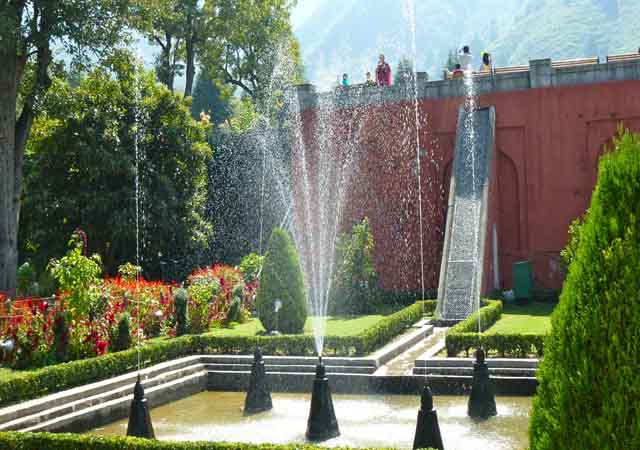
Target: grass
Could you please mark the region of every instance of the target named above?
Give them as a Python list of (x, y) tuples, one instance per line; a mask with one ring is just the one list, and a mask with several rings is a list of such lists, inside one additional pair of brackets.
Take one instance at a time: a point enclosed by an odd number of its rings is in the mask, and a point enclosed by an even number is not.
[(557, 304), (547, 303), (533, 302), (526, 304), (521, 304), (505, 303), (502, 316), (492, 327), (485, 331), (486, 334), (512, 334), (516, 333), (525, 334), (548, 334), (551, 328), (550, 315)]
[[(376, 324), (386, 316), (382, 314), (369, 315), (354, 317), (328, 317), (327, 319), (325, 335), (333, 336), (353, 336)], [(231, 336), (235, 337), (246, 336), (255, 336), (256, 334), (263, 333), (264, 329), (261, 324), (260, 319), (253, 318), (246, 323), (237, 325), (233, 328), (214, 328), (210, 333), (219, 336)], [(309, 335), (313, 333), (313, 317), (308, 317), (305, 324), (304, 333)]]

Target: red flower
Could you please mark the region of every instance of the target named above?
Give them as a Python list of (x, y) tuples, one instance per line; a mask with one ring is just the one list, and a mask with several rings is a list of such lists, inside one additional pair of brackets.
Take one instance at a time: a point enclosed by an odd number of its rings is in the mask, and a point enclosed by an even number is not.
[(105, 353), (108, 346), (108, 342), (103, 340), (98, 340), (95, 346), (95, 350), (97, 355), (101, 355)]

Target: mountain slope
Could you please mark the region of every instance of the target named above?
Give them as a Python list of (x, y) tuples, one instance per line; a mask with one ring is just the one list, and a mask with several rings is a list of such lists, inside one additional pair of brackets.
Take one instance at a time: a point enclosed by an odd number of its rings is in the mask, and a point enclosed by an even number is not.
[(468, 43), (476, 56), (474, 67), (479, 64), (478, 54), (484, 50), (492, 52), (496, 65), (526, 64), (530, 59), (550, 57), (555, 59), (572, 58), (636, 51), (640, 43), (640, 0), (506, 0), (450, 0), (446, 2), (439, 0), (326, 0), (295, 32), (301, 43), (307, 78), (325, 88), (336, 82), (338, 75), (348, 72), (353, 82), (362, 82), (365, 72), (374, 70), (378, 53), (384, 53), (394, 68), (402, 57), (414, 58), (411, 29), (412, 19), (407, 12), (415, 8), (416, 40), (415, 59), (417, 70), (429, 72), (432, 79), (439, 78), (449, 51)]

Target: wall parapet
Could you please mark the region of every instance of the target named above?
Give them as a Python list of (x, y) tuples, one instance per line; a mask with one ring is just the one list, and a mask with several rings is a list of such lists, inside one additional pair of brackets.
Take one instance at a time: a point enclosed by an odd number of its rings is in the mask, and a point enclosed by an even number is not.
[[(474, 73), (474, 94), (484, 94), (550, 87), (591, 84), (640, 79), (640, 54), (610, 56), (601, 61), (597, 58), (589, 58), (554, 62), (550, 59), (531, 60), (528, 66), (497, 68), (490, 74)], [(388, 87), (357, 85), (337, 88), (333, 91), (318, 93), (314, 85), (306, 84), (296, 86), (301, 111), (307, 109), (316, 107), (319, 101), (330, 101), (338, 107), (344, 107), (392, 103), (413, 100), (417, 91), (417, 99), (439, 99), (453, 97), (462, 97), (466, 95), (466, 87), (461, 79), (429, 81), (425, 73), (417, 72), (416, 90), (412, 84), (398, 84)]]

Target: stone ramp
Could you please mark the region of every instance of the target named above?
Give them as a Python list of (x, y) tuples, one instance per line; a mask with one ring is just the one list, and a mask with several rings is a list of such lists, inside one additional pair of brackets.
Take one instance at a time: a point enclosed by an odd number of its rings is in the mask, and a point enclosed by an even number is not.
[(489, 190), (492, 163), (494, 156), (495, 130), (495, 108), (490, 107), (475, 110), (473, 114), (461, 108), (459, 112), (453, 165), (448, 204), (445, 237), (441, 265), (436, 316), (442, 322), (453, 323), (464, 319), (477, 309), (478, 302), (482, 287)]

